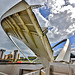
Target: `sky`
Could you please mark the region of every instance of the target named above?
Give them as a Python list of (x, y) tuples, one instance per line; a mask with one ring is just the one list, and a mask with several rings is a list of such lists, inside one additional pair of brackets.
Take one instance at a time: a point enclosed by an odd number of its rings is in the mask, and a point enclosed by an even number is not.
[[(33, 11), (36, 16), (39, 23), (41, 27), (48, 27), (48, 31), (47, 36), (49, 41), (51, 45), (52, 46), (59, 42), (60, 41), (66, 38), (69, 38), (71, 43), (71, 47), (73, 48), (72, 52), (74, 52), (75, 48), (74, 50), (75, 46), (75, 0), (60, 0), (62, 1), (58, 0), (26, 0), (29, 5), (43, 5), (42, 7), (37, 9), (33, 9)], [(3, 48), (1, 49), (6, 49), (9, 53), (11, 49), (12, 51), (16, 49), (17, 49), (9, 39), (3, 30), (0, 24), (0, 49)], [(0, 0), (0, 18), (4, 12), (5, 12), (21, 0)], [(25, 45), (21, 42), (19, 40), (15, 39), (17, 44), (18, 44), (18, 45), (23, 51), (23, 53), (24, 51), (26, 55), (34, 55), (34, 53)], [(63, 43), (56, 48), (55, 49), (55, 50), (59, 50), (60, 49), (64, 46), (65, 42)]]

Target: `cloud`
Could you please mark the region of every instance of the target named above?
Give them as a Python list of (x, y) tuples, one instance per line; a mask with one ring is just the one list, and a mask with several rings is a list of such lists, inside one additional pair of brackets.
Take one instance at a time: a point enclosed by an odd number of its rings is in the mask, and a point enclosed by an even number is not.
[[(67, 11), (61, 12), (56, 14), (53, 14), (52, 18), (51, 16), (49, 16), (49, 23), (50, 23), (50, 26), (53, 26), (54, 27), (52, 31), (49, 31), (48, 36), (49, 39), (51, 40), (51, 42), (54, 42), (54, 41), (56, 42), (65, 38), (67, 38), (73, 35), (75, 31), (75, 23), (74, 22), (75, 22), (75, 19), (71, 19), (71, 13), (68, 13)], [(51, 15), (51, 14), (50, 14)], [(56, 41), (55, 41), (56, 40)]]
[(0, 48), (4, 48), (2, 49), (6, 48), (4, 49), (10, 49), (10, 51), (13, 47), (14, 49), (14, 46), (7, 36), (6, 34), (1, 27), (1, 24), (0, 27)]
[[(61, 2), (58, 0), (48, 0), (47, 5), (50, 9), (50, 13), (51, 12), (49, 16), (48, 15), (48, 19), (49, 25), (54, 27), (51, 31), (50, 30), (48, 34), (47, 34), (50, 41), (52, 42), (56, 42), (61, 40), (65, 38), (67, 38), (73, 35), (75, 31), (75, 7), (71, 5), (69, 1), (65, 0), (61, 0)], [(65, 1), (69, 2), (67, 3), (69, 4), (65, 5)]]
[(75, 1), (73, 0), (69, 0), (70, 3), (73, 4), (75, 3)]
[(37, 5), (41, 4), (42, 5), (46, 2), (48, 1), (46, 0), (26, 0), (29, 5)]
[(1, 16), (9, 9), (20, 1), (22, 0), (13, 0), (15, 1), (9, 0), (0, 0), (0, 16)]
[(71, 51), (72, 54), (75, 55), (75, 48), (72, 48)]

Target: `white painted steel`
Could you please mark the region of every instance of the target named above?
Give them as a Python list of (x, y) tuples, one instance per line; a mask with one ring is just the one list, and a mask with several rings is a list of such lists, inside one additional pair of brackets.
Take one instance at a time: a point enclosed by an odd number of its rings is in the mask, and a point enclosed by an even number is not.
[(22, 75), (40, 75), (40, 70), (32, 72), (25, 74)]
[(0, 72), (0, 75), (9, 75), (2, 72)]
[(69, 39), (67, 39), (66, 43), (63, 48), (59, 55), (57, 57), (55, 61), (62, 61), (69, 62), (70, 60), (70, 58), (71, 46)]
[(0, 50), (0, 60), (1, 58), (2, 50), (1, 52)]
[(36, 17), (32, 11), (31, 7), (23, 0), (17, 4), (5, 13), (1, 18), (1, 24), (4, 30), (8, 36), (11, 35), (15, 37), (25, 43), (36, 55), (40, 60), (45, 67), (48, 67), (49, 66), (49, 62), (54, 60), (53, 53), (49, 42), (47, 38), (46, 34), (44, 34), (40, 26), (39, 25), (38, 21), (37, 21)]

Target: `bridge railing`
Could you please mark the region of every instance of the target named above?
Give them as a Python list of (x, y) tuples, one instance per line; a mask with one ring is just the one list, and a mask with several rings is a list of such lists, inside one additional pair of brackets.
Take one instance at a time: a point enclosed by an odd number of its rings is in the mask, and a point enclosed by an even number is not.
[(49, 74), (50, 70), (49, 68), (44, 68), (46, 69), (40, 69), (42, 70), (35, 71), (25, 74), (22, 75), (51, 75)]
[(22, 75), (40, 75), (40, 70), (32, 72), (25, 74)]

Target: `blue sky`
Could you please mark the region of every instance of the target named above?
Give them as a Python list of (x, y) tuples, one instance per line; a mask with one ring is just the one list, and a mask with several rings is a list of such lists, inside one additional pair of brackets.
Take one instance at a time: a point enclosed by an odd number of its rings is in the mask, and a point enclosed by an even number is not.
[(75, 46), (75, 32), (74, 35), (69, 38), (70, 40), (70, 42), (72, 46), (70, 47), (74, 48)]
[(44, 6), (41, 10), (41, 7), (39, 10), (42, 16), (46, 18), (47, 19), (49, 18), (47, 18), (51, 12), (50, 11), (50, 7), (49, 9), (45, 3), (45, 9)]
[[(61, 0), (61, 3), (60, 0), (27, 0), (28, 4), (33, 5), (39, 5), (37, 4), (43, 5), (43, 7), (36, 9), (33, 10), (33, 12), (34, 12), (41, 27), (48, 27), (48, 31), (47, 36), (51, 45), (52, 46), (60, 41), (64, 39), (69, 38), (73, 49), (75, 46), (75, 1), (73, 0), (67, 0), (67, 6), (64, 1), (65, 0)], [(0, 42), (0, 48), (4, 48), (5, 49), (9, 52), (12, 50), (13, 51), (15, 49), (17, 49), (12, 43), (7, 36), (3, 30), (1, 26), (0, 27), (0, 37), (1, 35)], [(14, 5), (20, 1), (21, 0), (13, 0), (15, 1), (9, 0), (11, 1), (7, 0), (0, 0), (0, 16), (1, 18), (2, 14)], [(16, 41), (20, 47), (26, 54), (27, 55), (34, 55), (26, 45), (23, 45), (23, 43), (17, 40)], [(65, 43), (65, 42), (61, 44), (54, 49), (56, 50), (63, 47)], [(24, 46), (21, 46), (22, 45)]]

